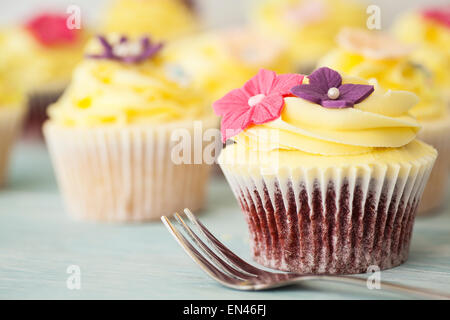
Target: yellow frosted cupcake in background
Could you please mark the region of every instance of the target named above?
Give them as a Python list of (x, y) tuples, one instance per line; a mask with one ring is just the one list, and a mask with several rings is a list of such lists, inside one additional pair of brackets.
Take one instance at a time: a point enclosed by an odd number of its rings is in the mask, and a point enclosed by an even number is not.
[(22, 26), (0, 30), (0, 65), (11, 70), (8, 74), (9, 81), (16, 83), (28, 96), (28, 105), (29, 111), (25, 126), (28, 134), (35, 136), (41, 136), (42, 125), (46, 118), (46, 109), (48, 105), (57, 100), (69, 82), (73, 68), (82, 59), (83, 49), (88, 37), (88, 33), (81, 29), (69, 29), (68, 22), (69, 14), (49, 13), (42, 13), (31, 18)]
[[(172, 213), (187, 207), (197, 210), (203, 206), (206, 186), (211, 166), (204, 161), (197, 159), (198, 154), (202, 157), (205, 145), (201, 139), (203, 132), (198, 133), (199, 127), (204, 130), (217, 127), (217, 119), (206, 104), (202, 94), (193, 88), (169, 79), (161, 52), (162, 44), (153, 42), (147, 36), (137, 39), (116, 35), (101, 37), (89, 44), (86, 59), (76, 67), (71, 84), (60, 99), (48, 109), (50, 118), (44, 126), (44, 131), (60, 187), (70, 214), (77, 219), (104, 221), (135, 221), (158, 220), (160, 216)], [(179, 136), (187, 139), (180, 142)]]
[(106, 10), (106, 14), (103, 18), (101, 30), (107, 33), (114, 32), (134, 36), (139, 36), (143, 34), (151, 34), (153, 38), (167, 40), (186, 35), (195, 31), (198, 27), (198, 18), (193, 9), (193, 2), (189, 0), (112, 0), (110, 7)]
[(23, 94), (11, 83), (7, 77), (7, 72), (0, 67), (0, 188), (5, 182), (10, 154), (15, 140), (21, 129), (22, 122), (26, 109)]
[(284, 73), (291, 71), (293, 67), (292, 61), (289, 57), (288, 47), (278, 39), (266, 36), (254, 30), (246, 28), (234, 28), (232, 29), (218, 30), (199, 34), (179, 40), (169, 44), (165, 54), (174, 78), (179, 78), (192, 83), (206, 94), (211, 102), (217, 99), (233, 88), (243, 85), (247, 79), (253, 76), (262, 68), (269, 68), (277, 72)]
[(450, 9), (450, 5), (445, 6), (428, 8), (419, 11), (406, 13), (399, 18), (394, 25), (393, 29), (393, 33), (401, 40), (415, 45), (415, 49), (411, 57), (415, 61), (427, 67), (435, 76), (436, 85), (440, 87), (450, 105)]
[(437, 155), (434, 148), (416, 139), (420, 125), (409, 112), (419, 99), (411, 92), (384, 89), (360, 78), (346, 76), (328, 68), (320, 68), (305, 79), (299, 75), (278, 75), (265, 69), (241, 88), (234, 90), (213, 104), (216, 114), (222, 117), (223, 140), (230, 139), (235, 142), (226, 146), (219, 157), (219, 163), (240, 205), (248, 223), (253, 258), (264, 266), (281, 270), (309, 274), (342, 274), (365, 273), (370, 266), (377, 265), (381, 270), (396, 267), (407, 260), (415, 216), (421, 196)]
[(254, 10), (251, 18), (254, 25), (268, 35), (273, 35), (285, 41), (290, 48), (291, 57), (296, 63), (296, 70), (302, 73), (309, 73), (316, 65), (318, 59), (334, 46), (334, 40), (336, 35), (341, 28), (347, 26), (364, 27), (367, 18), (365, 5), (361, 1), (347, 0), (266, 0), (258, 2), (257, 6)]
[(420, 98), (419, 103), (411, 109), (411, 113), (421, 122), (422, 130), (417, 134), (420, 139), (434, 146), (438, 150), (439, 155), (428, 186), (424, 193), (419, 213), (431, 212), (443, 204), (446, 194), (450, 157), (450, 116), (444, 100), (440, 94), (439, 89), (435, 86), (433, 76), (425, 68), (411, 60), (411, 53), (413, 48), (399, 42), (387, 35), (379, 32), (354, 29), (343, 29), (338, 36), (338, 47), (325, 56), (320, 62), (320, 66), (326, 66), (346, 73), (350, 75), (376, 80), (382, 87), (413, 92)]

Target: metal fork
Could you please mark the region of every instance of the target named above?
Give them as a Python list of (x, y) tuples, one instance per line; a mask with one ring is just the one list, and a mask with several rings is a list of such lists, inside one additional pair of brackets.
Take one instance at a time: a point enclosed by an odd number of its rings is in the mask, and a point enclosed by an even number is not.
[[(186, 237), (171, 223), (170, 219), (164, 216), (161, 219), (167, 228), (177, 241), (191, 258), (212, 278), (224, 286), (233, 289), (249, 291), (265, 290), (297, 284), (301, 282), (317, 280), (339, 282), (366, 286), (367, 279), (353, 276), (319, 275), (273, 272), (264, 270), (256, 267), (246, 262), (235, 254), (218, 240), (194, 215), (189, 209), (185, 209), (184, 212), (193, 225), (197, 228), (200, 233), (207, 240), (207, 244), (189, 227), (178, 213), (175, 213), (175, 218), (188, 237)], [(429, 299), (450, 299), (450, 295), (409, 286), (386, 282), (381, 282), (381, 288)]]

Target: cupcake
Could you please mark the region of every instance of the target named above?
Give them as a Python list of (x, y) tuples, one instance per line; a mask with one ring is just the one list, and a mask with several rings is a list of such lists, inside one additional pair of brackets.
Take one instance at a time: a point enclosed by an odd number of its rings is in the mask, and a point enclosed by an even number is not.
[(435, 76), (435, 80), (436, 84), (442, 91), (449, 104), (450, 104), (450, 73), (447, 71), (450, 70), (450, 5), (445, 6), (429, 8), (408, 13), (401, 16), (394, 25), (393, 32), (399, 39), (408, 43), (415, 45), (416, 49), (411, 57), (416, 62), (423, 65), (431, 71)]
[(419, 210), (419, 214), (432, 213), (445, 202), (449, 170), (450, 156), (450, 116), (444, 100), (435, 84), (433, 75), (423, 66), (411, 60), (411, 53), (414, 48), (401, 43), (387, 35), (379, 32), (354, 29), (343, 29), (338, 36), (338, 48), (330, 52), (320, 61), (320, 65), (336, 69), (350, 75), (376, 80), (383, 87), (398, 90), (405, 90), (415, 92), (421, 101), (410, 111), (420, 122), (422, 129), (418, 134), (419, 138), (435, 147), (439, 153), (439, 157), (436, 163), (427, 188), (424, 194)]
[(258, 5), (253, 11), (251, 19), (254, 25), (268, 35), (273, 35), (285, 41), (290, 48), (291, 57), (296, 63), (296, 70), (302, 73), (311, 71), (315, 66), (319, 58), (334, 46), (334, 39), (339, 29), (346, 26), (361, 27), (365, 26), (367, 17), (365, 8), (360, 2), (356, 2), (352, 0), (265, 0), (258, 3)]
[(277, 75), (273, 72), (263, 70), (243, 87), (232, 91), (214, 104), (215, 112), (222, 117), (223, 140), (230, 139), (234, 142), (227, 145), (219, 157), (219, 162), (248, 222), (253, 259), (264, 266), (285, 271), (312, 274), (350, 274), (366, 272), (369, 266), (375, 266), (384, 269), (395, 267), (407, 260), (415, 215), (423, 191), (437, 154), (434, 148), (416, 139), (420, 124), (408, 113), (418, 100), (417, 95), (404, 91), (388, 90), (360, 78), (344, 76), (331, 69), (321, 67), (306, 78), (298, 75)]
[(101, 30), (107, 33), (117, 33), (126, 34), (132, 36), (139, 36), (142, 34), (149, 34), (158, 39), (170, 40), (194, 32), (198, 27), (197, 17), (194, 11), (193, 1), (189, 0), (115, 0), (107, 10), (102, 22)]
[(8, 73), (0, 67), (0, 188), (5, 182), (10, 153), (14, 142), (21, 128), (22, 121), (25, 113), (25, 109), (23, 95), (6, 77)]
[(35, 16), (28, 20), (23, 26), (0, 30), (0, 64), (7, 65), (10, 70), (9, 79), (21, 87), (28, 96), (29, 112), (26, 121), (25, 127), (27, 135), (33, 137), (41, 137), (42, 125), (46, 118), (46, 108), (60, 96), (70, 80), (72, 69), (81, 60), (84, 45), (87, 39), (87, 33), (78, 29), (69, 29), (67, 22), (69, 17), (65, 14), (51, 13), (44, 13)]
[(202, 139), (203, 131), (217, 126), (217, 119), (208, 108), (202, 95), (194, 89), (169, 79), (161, 52), (162, 44), (151, 41), (148, 37), (132, 38), (116, 35), (100, 37), (88, 45), (86, 59), (76, 67), (71, 83), (61, 98), (49, 108), (49, 119), (44, 126), (44, 132), (62, 194), (68, 211), (75, 219), (118, 222), (156, 220), (162, 216), (189, 207), (197, 210), (203, 208), (206, 185), (211, 165), (201, 159), (208, 146)]
[(258, 73), (259, 69), (266, 68), (282, 73), (290, 72), (293, 68), (292, 61), (289, 57), (288, 47), (278, 39), (270, 37), (250, 28), (230, 28), (199, 34), (175, 41), (168, 45), (166, 54), (170, 70), (174, 77), (186, 82), (191, 82), (209, 98), (211, 102), (215, 101), (233, 88), (241, 86), (250, 78)]

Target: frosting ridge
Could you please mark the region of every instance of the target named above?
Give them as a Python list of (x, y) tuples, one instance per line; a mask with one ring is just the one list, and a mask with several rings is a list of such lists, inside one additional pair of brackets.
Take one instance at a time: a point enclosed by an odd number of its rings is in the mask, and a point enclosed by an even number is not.
[[(370, 152), (377, 148), (395, 148), (404, 146), (414, 140), (420, 128), (419, 123), (409, 113), (419, 100), (415, 94), (404, 91), (385, 90), (375, 82), (375, 91), (366, 100), (354, 105), (354, 108), (338, 109), (328, 109), (319, 105), (297, 97), (285, 97), (285, 104), (280, 118), (264, 124), (252, 126), (235, 137), (235, 141), (245, 143), (250, 149), (300, 151), (312, 154), (328, 156), (361, 154)], [(366, 80), (347, 77), (343, 77), (343, 83), (352, 83), (369, 84)]]
[[(92, 126), (97, 125), (116, 125), (166, 122), (193, 119), (209, 114), (201, 94), (189, 87), (184, 87), (169, 79), (164, 68), (165, 63), (160, 55), (139, 63), (129, 64), (112, 60), (102, 60), (86, 59), (75, 69), (71, 84), (59, 101), (50, 107), (49, 112), (50, 119), (66, 125)], [(97, 53), (101, 48), (96, 40), (88, 46), (88, 52)]]
[[(446, 112), (445, 101), (440, 98), (439, 92), (433, 84), (434, 78), (423, 66), (413, 63), (408, 52), (408, 46), (402, 47), (398, 42), (381, 33), (356, 29), (343, 29), (338, 37), (339, 47), (332, 51), (320, 60), (319, 65), (330, 67), (350, 75), (367, 79), (375, 78), (382, 87), (394, 90), (404, 90), (416, 93), (420, 100), (411, 112), (417, 119), (424, 121), (433, 120), (445, 116)], [(352, 42), (352, 47), (346, 42)], [(370, 48), (370, 54), (367, 53)]]

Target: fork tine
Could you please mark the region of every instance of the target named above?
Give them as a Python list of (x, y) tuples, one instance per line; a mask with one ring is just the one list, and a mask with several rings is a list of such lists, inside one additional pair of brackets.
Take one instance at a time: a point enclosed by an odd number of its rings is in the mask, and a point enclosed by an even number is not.
[(217, 281), (226, 286), (235, 286), (243, 282), (229, 276), (214, 266), (197, 251), (187, 240), (173, 225), (167, 217), (163, 216), (161, 219), (164, 224), (177, 241), (183, 248), (188, 255), (212, 278)]
[(237, 277), (241, 280), (247, 280), (251, 277), (256, 277), (256, 275), (241, 271), (236, 269), (231, 266), (225, 261), (222, 259), (203, 242), (191, 228), (187, 225), (179, 214), (175, 212), (175, 217), (179, 223), (187, 233), (194, 242), (205, 252), (207, 256), (221, 268), (231, 275)]
[(257, 268), (249, 264), (240, 258), (218, 240), (195, 216), (187, 207), (184, 211), (186, 215), (191, 222), (198, 227), (201, 232), (216, 249), (225, 257), (226, 257), (229, 263), (236, 268), (238, 268), (248, 273), (256, 275), (273, 274), (273, 273)]

